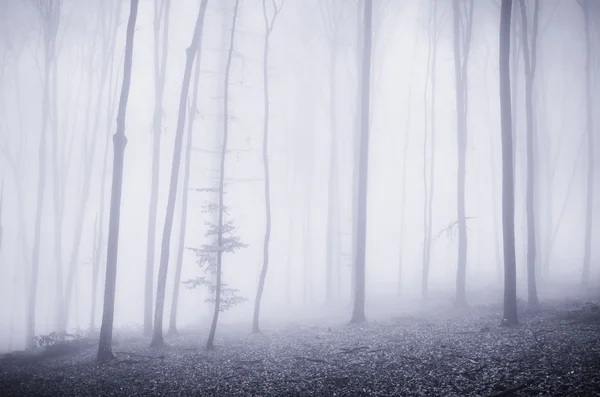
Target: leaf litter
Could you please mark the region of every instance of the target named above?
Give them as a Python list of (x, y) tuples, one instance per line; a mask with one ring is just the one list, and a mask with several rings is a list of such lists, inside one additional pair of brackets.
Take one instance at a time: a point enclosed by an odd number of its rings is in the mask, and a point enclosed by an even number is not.
[(432, 317), (408, 316), (393, 318), (388, 321), (353, 325), (294, 326), (253, 334), (222, 330), (215, 349), (206, 352), (200, 332), (189, 332), (169, 338), (167, 348), (149, 349), (149, 340), (141, 337), (127, 337), (114, 347), (116, 359), (108, 364), (95, 363), (96, 345), (84, 342), (76, 349), (68, 349), (61, 355), (14, 353), (0, 357), (0, 396), (159, 396), (182, 395), (217, 396), (534, 396), (600, 396), (600, 311), (594, 302), (563, 302), (543, 305), (537, 312), (522, 312), (519, 327), (508, 328), (499, 326), (500, 307), (486, 306)]

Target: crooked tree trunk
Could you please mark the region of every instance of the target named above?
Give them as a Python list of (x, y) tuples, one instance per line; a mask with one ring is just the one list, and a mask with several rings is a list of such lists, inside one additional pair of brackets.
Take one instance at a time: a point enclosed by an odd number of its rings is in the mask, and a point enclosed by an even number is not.
[[(177, 318), (178, 302), (181, 280), (181, 275), (185, 242), (187, 219), (188, 198), (192, 141), (193, 129), (196, 118), (198, 103), (198, 95), (201, 59), (200, 55), (197, 55), (196, 60), (194, 75), (192, 102), (189, 108), (189, 116), (186, 145), (182, 199), (182, 207), (177, 257), (175, 277), (171, 307), (168, 333), (172, 335), (177, 334)], [(198, 51), (201, 51), (201, 43), (199, 42)]]
[(226, 156), (228, 139), (229, 109), (229, 81), (234, 48), (237, 19), (240, 0), (236, 0), (233, 12), (231, 32), (224, 78), (223, 140), (220, 158), (220, 170), (218, 194), (218, 224), (217, 243), (216, 278), (215, 301), (212, 323), (207, 341), (207, 350), (214, 348), (214, 341), (218, 319), (221, 308), (221, 301), (222, 257), (223, 251), (222, 247), (223, 243), (224, 187)]
[[(152, 332), (153, 284), (154, 274), (156, 231), (160, 167), (160, 145), (162, 130), (163, 111), (162, 111), (168, 51), (168, 40), (169, 22), (170, 0), (154, 0), (154, 66), (155, 100), (152, 131), (153, 135), (152, 148), (152, 161), (150, 201), (148, 217), (148, 225), (147, 238), (144, 309), (144, 333), (149, 336)], [(162, 39), (159, 36), (162, 23)], [(162, 50), (158, 49), (162, 40)]]
[(139, 0), (131, 0), (130, 13), (127, 28), (123, 80), (119, 104), (116, 133), (113, 137), (114, 151), (109, 228), (103, 314), (98, 347), (97, 359), (101, 362), (110, 360), (114, 358), (112, 351), (112, 338), (114, 314), (119, 233), (124, 154), (127, 141), (125, 134), (125, 122), (131, 79), (134, 37)]
[(527, 156), (526, 160), (527, 166), (526, 200), (527, 236), (527, 268), (528, 290), (528, 303), (530, 307), (537, 307), (539, 304), (537, 293), (535, 274), (536, 270), (536, 248), (535, 193), (534, 124), (533, 93), (533, 87), (535, 76), (538, 21), (539, 9), (539, 0), (535, 0), (533, 23), (531, 50), (529, 45), (528, 18), (524, 0), (519, 0), (522, 24), (521, 28), (523, 47), (523, 57), (525, 66), (526, 88), (526, 116), (527, 130), (526, 134), (527, 150)]
[(362, 56), (361, 91), (361, 124), (358, 193), (357, 224), (356, 248), (354, 305), (351, 323), (360, 323), (366, 321), (365, 312), (365, 297), (366, 293), (365, 280), (367, 208), (368, 173), (369, 153), (369, 140), (371, 65), (372, 27), (372, 0), (365, 0), (364, 9), (363, 52)]
[(511, 20), (512, 0), (502, 0), (499, 42), (499, 76), (501, 111), (502, 149), (502, 198), (504, 269), (504, 298), (503, 323), (509, 325), (518, 325), (516, 290), (516, 262), (514, 228), (514, 195), (513, 148), (512, 141), (513, 137), (511, 125), (511, 112), (510, 71), (509, 63), (510, 53), (510, 32)]
[(591, 251), (591, 243), (594, 195), (594, 137), (592, 87), (592, 50), (591, 39), (590, 6), (589, 0), (582, 0), (580, 4), (584, 15), (586, 44), (586, 59), (585, 63), (586, 85), (586, 127), (588, 152), (587, 155), (587, 182), (586, 205), (586, 214), (583, 263), (581, 283), (586, 288), (589, 282)]
[[(473, 19), (474, 0), (469, 0), (467, 15), (465, 15), (466, 21), (462, 21), (462, 10), (458, 0), (453, 0), (454, 50), (454, 59), (456, 94), (457, 142), (458, 158), (457, 188), (458, 254), (455, 305), (462, 306), (467, 305), (466, 294), (467, 241), (465, 198), (466, 166), (467, 131), (467, 86), (468, 58), (469, 54)], [(467, 30), (462, 33), (461, 28)]]
[(269, 249), (271, 230), (271, 203), (269, 162), (268, 155), (269, 121), (270, 112), (269, 101), (268, 57), (269, 45), (269, 39), (277, 16), (281, 8), (277, 8), (276, 3), (272, 3), (274, 7), (272, 19), (267, 18), (266, 4), (266, 0), (262, 0), (262, 6), (265, 28), (265, 35), (263, 53), (263, 103), (264, 113), (263, 136), (262, 156), (264, 175), (265, 215), (266, 219), (263, 246), (263, 264), (260, 275), (254, 309), (253, 318), (252, 333), (259, 333), (259, 316), (262, 296), (269, 264)]
[(200, 63), (200, 57), (196, 58), (202, 40), (203, 26), (208, 0), (203, 0), (200, 4), (199, 11), (195, 26), (191, 44), (186, 51), (186, 61), (180, 97), (178, 113), (178, 120), (176, 130), (170, 181), (170, 186), (163, 232), (161, 248), (160, 264), (158, 277), (153, 336), (151, 346), (158, 347), (164, 345), (163, 334), (163, 321), (165, 294), (170, 250), (170, 244), (178, 184), (182, 148), (188, 96), (194, 60)]

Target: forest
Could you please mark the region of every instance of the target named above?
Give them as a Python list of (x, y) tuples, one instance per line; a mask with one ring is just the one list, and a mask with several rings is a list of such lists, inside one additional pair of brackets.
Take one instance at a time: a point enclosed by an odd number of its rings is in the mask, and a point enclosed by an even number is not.
[(600, 390), (600, 244), (600, 139), (596, 139), (600, 105), (600, 0), (0, 0), (0, 396), (131, 396), (135, 395), (296, 396), (593, 396)]

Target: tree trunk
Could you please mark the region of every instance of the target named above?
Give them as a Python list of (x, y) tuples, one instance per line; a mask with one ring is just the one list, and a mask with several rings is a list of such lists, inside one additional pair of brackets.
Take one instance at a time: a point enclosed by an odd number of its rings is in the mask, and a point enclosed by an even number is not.
[(591, 39), (590, 6), (589, 0), (582, 0), (580, 4), (584, 15), (585, 26), (586, 48), (585, 75), (586, 73), (586, 122), (587, 144), (588, 150), (587, 157), (588, 161), (587, 166), (586, 214), (583, 263), (581, 281), (583, 286), (587, 288), (589, 281), (591, 253), (591, 243), (594, 195), (594, 137), (592, 89), (592, 51)]
[(223, 125), (223, 139), (220, 160), (220, 165), (218, 208), (217, 258), (216, 263), (216, 281), (215, 302), (212, 322), (207, 342), (207, 350), (211, 350), (214, 346), (214, 341), (220, 308), (221, 302), (222, 254), (223, 254), (222, 243), (223, 241), (224, 189), (225, 167), (228, 137), (229, 111), (229, 81), (234, 48), (236, 26), (240, 0), (236, 0), (233, 13), (233, 18), (224, 80), (224, 102)]
[(534, 130), (533, 87), (535, 77), (536, 61), (536, 45), (538, 25), (539, 5), (539, 0), (535, 0), (531, 49), (531, 51), (529, 45), (528, 18), (524, 0), (519, 0), (520, 6), (522, 25), (522, 29), (523, 55), (525, 67), (526, 86), (527, 148), (527, 174), (526, 197), (527, 233), (527, 268), (528, 290), (528, 300), (529, 306), (533, 308), (539, 305), (538, 301), (535, 275), (536, 267), (536, 249), (535, 196), (535, 185)]
[[(168, 333), (172, 335), (177, 334), (177, 314), (178, 300), (181, 281), (181, 275), (186, 232), (189, 184), (192, 140), (193, 129), (196, 118), (198, 103), (198, 93), (200, 73), (201, 58), (199, 53), (196, 58), (193, 87), (192, 102), (189, 108), (189, 118), (187, 134), (182, 197), (182, 208), (176, 268), (173, 293), (171, 304), (169, 327)], [(198, 43), (198, 51), (201, 51), (201, 43)]]
[(123, 79), (117, 119), (117, 129), (113, 138), (114, 150), (110, 213), (106, 271), (104, 298), (104, 305), (97, 357), (100, 362), (107, 361), (114, 358), (112, 351), (112, 337), (114, 314), (119, 233), (124, 154), (127, 141), (125, 134), (125, 122), (131, 79), (134, 37), (139, 0), (131, 0), (130, 12), (127, 29)]
[[(171, 172), (170, 186), (165, 219), (162, 239), (159, 272), (158, 277), (156, 303), (154, 319), (154, 327), (153, 336), (151, 344), (152, 347), (160, 347), (164, 345), (163, 334), (163, 321), (166, 281), (167, 277), (170, 249), (170, 244), (178, 184), (182, 148), (188, 96), (192, 72), (192, 67), (202, 39), (203, 24), (207, 6), (208, 0), (202, 0), (200, 6), (191, 44), (186, 51), (186, 61), (183, 79), (178, 112), (178, 121), (176, 129)], [(200, 63), (200, 57), (195, 61)]]
[(263, 247), (263, 264), (260, 275), (254, 309), (253, 318), (252, 333), (259, 333), (259, 315), (262, 296), (269, 264), (269, 247), (271, 231), (271, 207), (270, 178), (268, 153), (269, 121), (270, 110), (269, 103), (268, 57), (269, 45), (269, 40), (277, 15), (282, 7), (276, 7), (276, 3), (273, 2), (274, 9), (272, 18), (267, 18), (266, 0), (262, 0), (262, 6), (265, 28), (265, 33), (263, 53), (263, 101), (264, 115), (262, 156), (264, 171), (265, 214), (266, 218), (265, 231)]
[[(152, 166), (150, 200), (148, 219), (148, 224), (146, 252), (145, 292), (144, 303), (144, 334), (149, 336), (152, 332), (153, 285), (155, 254), (156, 226), (160, 170), (160, 145), (162, 130), (164, 86), (165, 87), (168, 46), (170, 0), (154, 0), (154, 67), (155, 101), (152, 132), (153, 136), (152, 147)], [(162, 23), (162, 38), (159, 37)], [(162, 50), (158, 49), (162, 39)]]
[(509, 65), (510, 51), (510, 35), (512, 0), (502, 0), (499, 42), (499, 69), (500, 73), (499, 77), (501, 108), (502, 152), (502, 182), (503, 243), (504, 257), (504, 300), (503, 323), (509, 325), (518, 325), (517, 312), (516, 285), (516, 262), (514, 228), (514, 189), (513, 156), (511, 116), (510, 69)]
[(362, 57), (361, 122), (359, 169), (358, 192), (357, 225), (355, 271), (354, 305), (351, 323), (360, 323), (366, 321), (365, 310), (366, 281), (365, 276), (367, 212), (368, 170), (369, 156), (369, 132), (371, 61), (372, 31), (372, 0), (365, 0), (364, 9), (363, 53)]
[[(466, 296), (467, 239), (465, 199), (466, 165), (467, 131), (467, 83), (468, 61), (470, 46), (473, 16), (474, 1), (470, 0), (465, 22), (463, 21), (461, 7), (458, 0), (453, 0), (454, 42), (454, 58), (456, 93), (457, 140), (458, 160), (457, 189), (458, 256), (456, 290), (456, 306), (463, 306), (467, 305)], [(462, 25), (466, 31), (461, 33), (460, 29)]]

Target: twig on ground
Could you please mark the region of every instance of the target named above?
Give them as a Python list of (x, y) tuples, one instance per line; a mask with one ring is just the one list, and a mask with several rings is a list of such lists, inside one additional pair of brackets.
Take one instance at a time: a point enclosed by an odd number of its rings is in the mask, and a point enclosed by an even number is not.
[(323, 363), (328, 365), (332, 365), (328, 361), (320, 359), (311, 358), (302, 356), (294, 356), (295, 359), (308, 361), (318, 363)]
[(523, 389), (529, 386), (532, 382), (533, 381), (528, 381), (519, 385), (499, 392), (490, 395), (487, 397), (500, 397), (509, 395), (515, 392)]

